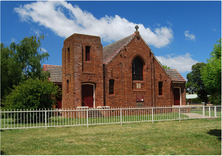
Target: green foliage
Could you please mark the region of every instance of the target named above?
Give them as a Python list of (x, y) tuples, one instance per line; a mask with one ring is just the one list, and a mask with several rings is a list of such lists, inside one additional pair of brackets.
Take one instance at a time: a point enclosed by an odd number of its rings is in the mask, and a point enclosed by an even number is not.
[(171, 68), (166, 65), (162, 65), (164, 69), (169, 69)]
[[(199, 103), (203, 102), (200, 98), (196, 97), (198, 98), (192, 99), (192, 103), (196, 103), (201, 104)], [(190, 102), (189, 101), (189, 99), (186, 99), (186, 103)]]
[(211, 57), (206, 61), (208, 62), (205, 67), (201, 70), (201, 77), (206, 88), (210, 94), (210, 102), (214, 104), (220, 104), (221, 102), (221, 39), (219, 39), (217, 44), (215, 44), (212, 52), (211, 53)]
[(160, 65), (161, 64), (164, 69), (169, 69), (171, 68), (166, 65), (162, 65), (162, 64), (159, 60)]
[(220, 106), (221, 102), (221, 92), (217, 93), (215, 93), (211, 95), (210, 94), (209, 100), (210, 102), (216, 105), (219, 104)]
[(14, 85), (18, 85), (21, 82), (26, 80), (30, 78), (40, 78), (43, 76), (42, 72), (42, 68), (41, 64), (44, 60), (48, 58), (49, 54), (44, 52), (40, 52), (41, 50), (40, 45), (41, 47), (41, 40), (44, 39), (44, 36), (37, 38), (35, 36), (29, 37), (31, 38), (26, 37), (18, 44), (14, 43), (14, 42), (9, 45), (11, 46), (6, 47), (2, 42), (1, 45), (1, 100), (6, 94), (10, 93), (10, 89), (12, 89)]
[(29, 79), (25, 81), (16, 86), (12, 86), (15, 88), (11, 89), (11, 93), (7, 95), (6, 96), (4, 102), (3, 100), (4, 108), (7, 109), (37, 109), (52, 108), (52, 107), (56, 102), (56, 101), (55, 97), (59, 96), (60, 92), (59, 87), (55, 85), (51, 82), (46, 79), (45, 80), (33, 79)]
[(203, 83), (203, 82), (201, 78), (201, 70), (207, 65), (204, 63), (196, 63), (196, 64), (192, 66), (192, 70), (191, 72), (187, 74), (187, 79), (186, 88), (187, 92), (193, 94), (193, 93), (197, 93), (198, 97), (202, 102), (206, 102), (207, 104), (208, 100), (207, 96), (208, 94), (204, 84)]

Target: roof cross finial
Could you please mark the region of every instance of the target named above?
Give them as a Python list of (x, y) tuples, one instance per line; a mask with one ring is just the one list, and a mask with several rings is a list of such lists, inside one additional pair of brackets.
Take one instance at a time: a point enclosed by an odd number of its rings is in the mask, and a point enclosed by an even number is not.
[(135, 27), (136, 31), (138, 31), (139, 27), (137, 24)]

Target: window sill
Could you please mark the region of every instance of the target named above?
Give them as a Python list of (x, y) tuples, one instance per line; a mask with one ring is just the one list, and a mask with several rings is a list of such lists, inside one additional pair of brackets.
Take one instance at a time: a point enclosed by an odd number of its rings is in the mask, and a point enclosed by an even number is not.
[(82, 72), (82, 74), (90, 74), (95, 75), (95, 73), (93, 72)]
[(115, 96), (115, 94), (109, 94), (109, 96)]
[(157, 95), (157, 98), (160, 98), (162, 99), (166, 96), (164, 95)]
[(136, 83), (144, 83), (144, 81), (142, 80), (134, 80), (131, 82)]
[(134, 90), (131, 91), (135, 92), (146, 92), (146, 90), (134, 89)]

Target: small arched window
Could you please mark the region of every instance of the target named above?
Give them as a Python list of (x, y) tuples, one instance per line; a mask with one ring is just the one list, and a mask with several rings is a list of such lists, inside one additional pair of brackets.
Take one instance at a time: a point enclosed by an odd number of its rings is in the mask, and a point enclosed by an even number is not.
[(143, 64), (142, 60), (138, 57), (137, 57), (133, 60), (132, 65), (132, 80), (141, 80), (142, 82), (143, 78)]

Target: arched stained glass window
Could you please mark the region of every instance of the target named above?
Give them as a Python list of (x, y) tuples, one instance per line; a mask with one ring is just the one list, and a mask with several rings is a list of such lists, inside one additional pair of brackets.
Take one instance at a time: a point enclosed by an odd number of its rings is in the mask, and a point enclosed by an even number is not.
[(137, 57), (133, 60), (132, 65), (132, 80), (141, 80), (142, 82), (143, 78), (143, 64), (142, 60), (138, 57)]

